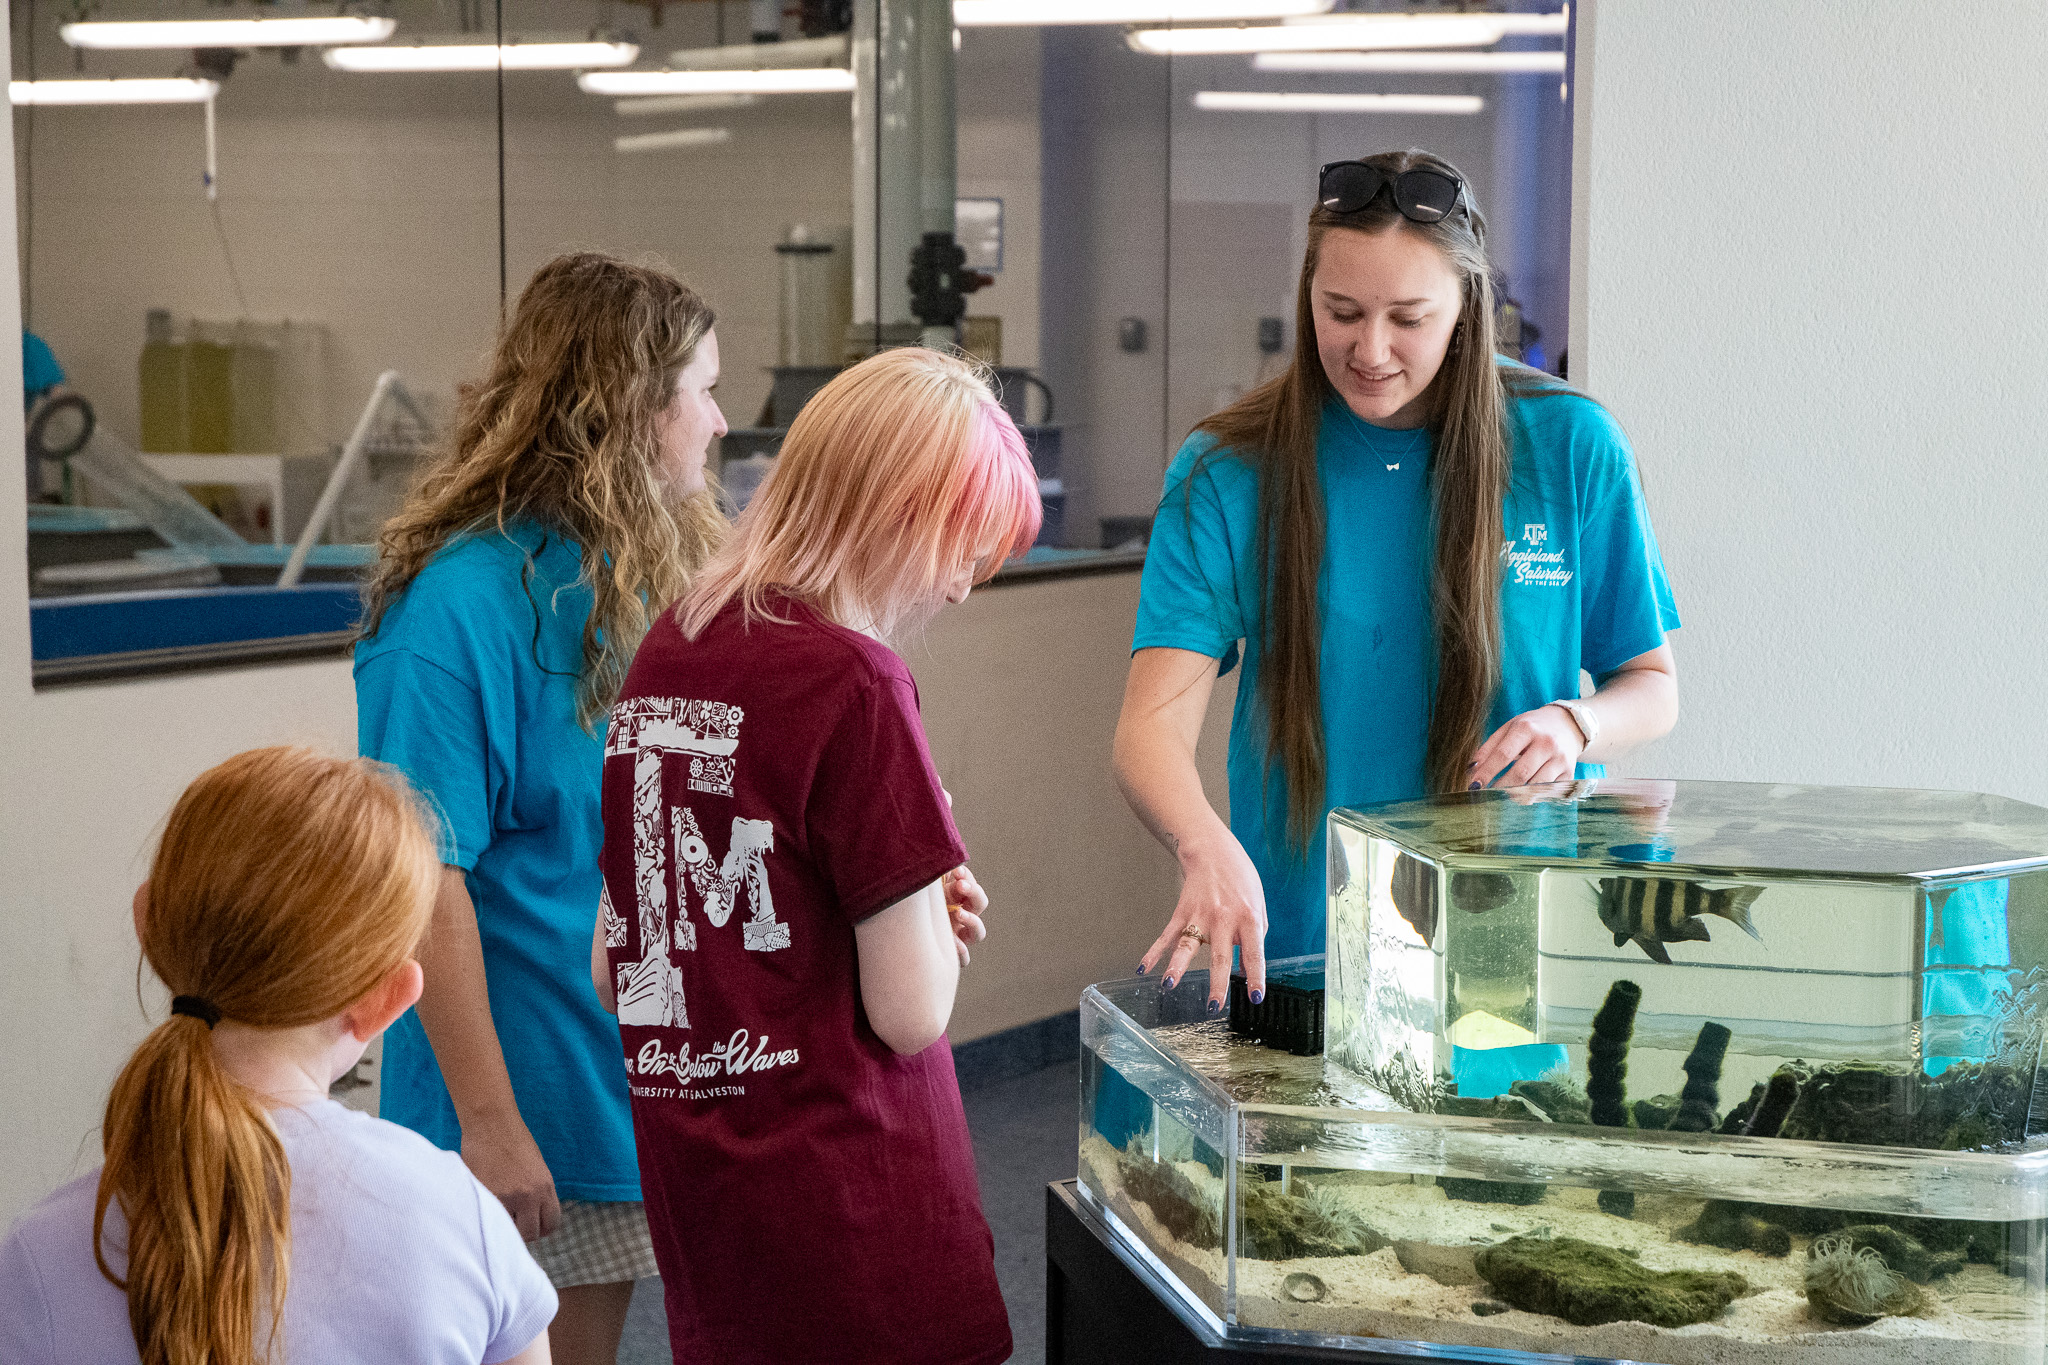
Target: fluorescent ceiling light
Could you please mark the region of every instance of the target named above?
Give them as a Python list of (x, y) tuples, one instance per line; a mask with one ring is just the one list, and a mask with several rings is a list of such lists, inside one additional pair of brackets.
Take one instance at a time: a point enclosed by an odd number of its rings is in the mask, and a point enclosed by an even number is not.
[(305, 46), (380, 42), (390, 37), (397, 25), (388, 17), (337, 16), (305, 17), (107, 21), (83, 21), (60, 25), (60, 36), (70, 46), (93, 49), (170, 49)]
[(654, 95), (752, 93), (757, 94), (851, 92), (855, 83), (852, 71), (841, 68), (800, 68), (772, 70), (635, 71), (589, 72), (578, 77), (578, 84), (585, 92), (603, 96), (649, 96)]
[(1323, 51), (1475, 47), (1490, 46), (1509, 35), (1556, 35), (1566, 32), (1564, 13), (1545, 14), (1478, 13), (1405, 15), (1401, 14), (1332, 15), (1255, 27), (1210, 27), (1134, 30), (1127, 36), (1130, 47), (1143, 53), (1188, 55), (1251, 53), (1270, 51)]
[(1475, 52), (1459, 51), (1303, 52), (1263, 52), (1253, 56), (1253, 67), (1259, 71), (1318, 72), (1395, 72), (1445, 74), (1535, 72), (1560, 73), (1566, 70), (1565, 54), (1560, 50), (1543, 51)]
[(171, 78), (133, 78), (129, 79), (90, 79), (15, 81), (9, 83), (10, 100), (13, 105), (102, 105), (123, 104), (202, 103), (212, 99), (219, 91), (219, 83), (209, 79)]
[(751, 94), (702, 94), (621, 99), (615, 102), (615, 112), (622, 116), (640, 116), (694, 113), (711, 110), (749, 107), (758, 103), (758, 97)]
[(504, 70), (556, 70), (625, 66), (637, 59), (638, 47), (633, 43), (602, 41), (571, 42), (515, 42), (499, 46), (490, 42), (411, 43), (369, 47), (339, 47), (326, 49), (322, 59), (333, 69), (360, 72), (436, 72), (497, 70), (502, 62)]
[(652, 133), (621, 136), (614, 139), (615, 150), (620, 153), (632, 153), (692, 149), (721, 144), (730, 140), (730, 130), (722, 128), (690, 128)]
[(850, 42), (846, 34), (825, 37), (787, 40), (765, 43), (747, 42), (704, 48), (675, 50), (669, 55), (667, 66), (676, 69), (739, 69), (752, 70), (770, 68), (845, 65), (849, 58)]
[(1475, 114), (1484, 109), (1484, 100), (1479, 96), (1461, 95), (1206, 91), (1197, 93), (1192, 101), (1197, 109), (1215, 111), (1304, 113), (1313, 112)]
[(1334, 0), (954, 0), (954, 23), (960, 27), (978, 26), (1167, 23), (1270, 19), (1319, 14), (1329, 11)]

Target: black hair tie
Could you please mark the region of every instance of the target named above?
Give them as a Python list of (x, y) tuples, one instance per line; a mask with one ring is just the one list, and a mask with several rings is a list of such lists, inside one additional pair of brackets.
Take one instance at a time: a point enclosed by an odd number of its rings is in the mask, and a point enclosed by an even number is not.
[(221, 1021), (223, 1015), (219, 1008), (209, 1001), (201, 997), (181, 994), (171, 1001), (170, 1011), (173, 1016), (181, 1015), (196, 1018), (205, 1023), (210, 1030)]

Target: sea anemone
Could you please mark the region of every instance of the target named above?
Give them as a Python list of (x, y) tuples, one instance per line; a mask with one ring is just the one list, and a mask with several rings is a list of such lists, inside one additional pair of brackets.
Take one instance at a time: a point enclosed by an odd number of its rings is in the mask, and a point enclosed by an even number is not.
[(1335, 1191), (1319, 1187), (1311, 1189), (1307, 1196), (1309, 1229), (1321, 1236), (1338, 1243), (1362, 1243), (1373, 1239), (1372, 1231), (1357, 1211), (1342, 1201)]
[(1908, 1316), (1922, 1311), (1928, 1303), (1924, 1294), (1902, 1275), (1890, 1268), (1875, 1247), (1856, 1245), (1852, 1239), (1837, 1236), (1818, 1239), (1811, 1247), (1803, 1284), (1811, 1313), (1823, 1321), (1846, 1326), (1864, 1326), (1884, 1316)]

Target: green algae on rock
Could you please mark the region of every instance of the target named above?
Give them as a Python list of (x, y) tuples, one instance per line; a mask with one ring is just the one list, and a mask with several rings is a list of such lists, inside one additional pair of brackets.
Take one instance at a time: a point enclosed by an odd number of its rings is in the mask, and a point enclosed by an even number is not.
[(1221, 1216), (1187, 1175), (1169, 1163), (1155, 1161), (1142, 1150), (1142, 1137), (1135, 1137), (1117, 1159), (1117, 1170), (1124, 1190), (1131, 1199), (1146, 1206), (1173, 1237), (1189, 1245), (1208, 1251), (1222, 1247)]
[(1542, 1184), (1455, 1177), (1439, 1177), (1438, 1184), (1448, 1199), (1464, 1202), (1502, 1204), (1526, 1206), (1542, 1202), (1549, 1188)]
[(1634, 1100), (1628, 1105), (1634, 1127), (1640, 1130), (1655, 1131), (1666, 1129), (1679, 1111), (1680, 1101), (1678, 1095), (1662, 1094), (1645, 1099)]
[[(1931, 1251), (1912, 1235), (1896, 1227), (1880, 1223), (1866, 1223), (1845, 1227), (1824, 1241), (1842, 1243), (1852, 1250), (1866, 1246), (1879, 1254), (1887, 1267), (1913, 1282), (1923, 1284), (1961, 1269), (1967, 1262), (1967, 1254), (1961, 1250)], [(1817, 1242), (1809, 1251), (1809, 1259), (1816, 1259)]]
[(1475, 1266), (1501, 1300), (1523, 1310), (1558, 1317), (1581, 1327), (1623, 1321), (1641, 1321), (1665, 1328), (1677, 1328), (1717, 1318), (1734, 1299), (1750, 1292), (1746, 1278), (1733, 1272), (1653, 1271), (1615, 1250), (1575, 1238), (1539, 1239), (1518, 1236), (1480, 1250), (1475, 1257)]
[(1914, 1070), (1866, 1062), (1845, 1062), (1816, 1067), (1799, 1082), (1797, 1097), (1775, 1135), (1790, 1139), (1959, 1150), (1993, 1147), (2023, 1139), (2031, 1089), (2012, 1066), (1989, 1063), (1958, 1063), (1931, 1079)]
[(1774, 1257), (1787, 1256), (1792, 1248), (1791, 1235), (1787, 1229), (1755, 1216), (1744, 1203), (1710, 1199), (1703, 1206), (1695, 1221), (1675, 1229), (1673, 1235), (1680, 1240), (1699, 1245), (1709, 1245), (1731, 1250), (1747, 1250)]
[(1509, 1093), (1529, 1101), (1544, 1112), (1552, 1121), (1563, 1124), (1591, 1124), (1590, 1101), (1584, 1090), (1562, 1072), (1534, 1080), (1518, 1080), (1511, 1085)]
[(1241, 1186), (1243, 1221), (1240, 1243), (1240, 1254), (1259, 1260), (1286, 1260), (1307, 1257), (1334, 1257), (1369, 1254), (1388, 1245), (1390, 1240), (1373, 1229), (1354, 1211), (1326, 1191), (1316, 1190), (1304, 1196), (1283, 1192), (1277, 1182), (1245, 1180)]

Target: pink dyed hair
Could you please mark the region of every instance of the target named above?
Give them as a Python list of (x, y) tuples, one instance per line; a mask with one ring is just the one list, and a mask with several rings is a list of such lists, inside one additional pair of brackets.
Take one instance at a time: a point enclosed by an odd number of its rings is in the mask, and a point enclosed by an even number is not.
[(806, 602), (841, 624), (870, 625), (884, 635), (935, 611), (960, 564), (974, 560), (977, 583), (1032, 544), (1042, 520), (1038, 481), (1023, 439), (973, 363), (959, 357), (917, 346), (882, 352), (838, 374), (802, 408), (785, 439), (773, 470), (678, 607), (680, 627), (692, 639), (731, 599), (740, 598), (745, 619), (773, 618), (763, 600), (772, 589)]

